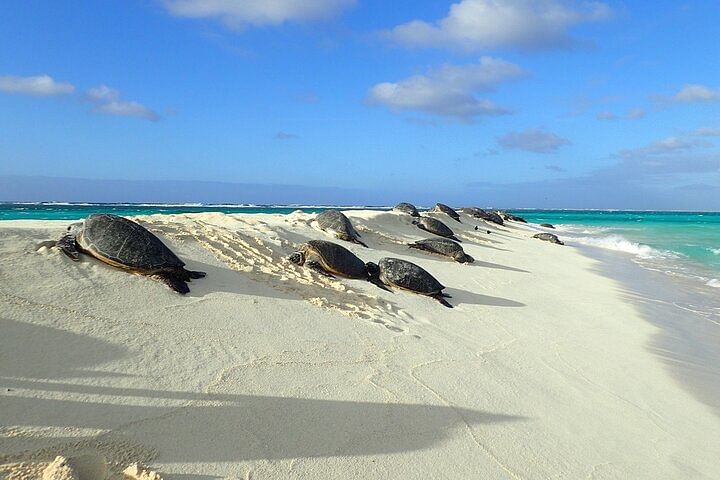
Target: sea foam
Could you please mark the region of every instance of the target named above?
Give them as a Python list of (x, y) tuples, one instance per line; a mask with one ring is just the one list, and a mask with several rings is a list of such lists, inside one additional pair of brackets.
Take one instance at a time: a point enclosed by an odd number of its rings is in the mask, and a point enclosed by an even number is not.
[(582, 236), (573, 238), (576, 242), (586, 245), (598, 247), (632, 254), (644, 259), (655, 258), (660, 258), (677, 257), (678, 255), (672, 252), (655, 249), (647, 245), (631, 241), (620, 235), (607, 235), (609, 236), (591, 237)]

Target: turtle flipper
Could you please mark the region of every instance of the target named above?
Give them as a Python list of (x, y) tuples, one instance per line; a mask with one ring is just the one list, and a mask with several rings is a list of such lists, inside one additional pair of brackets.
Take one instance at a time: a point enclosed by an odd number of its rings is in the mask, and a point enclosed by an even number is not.
[(55, 246), (61, 250), (67, 256), (74, 261), (79, 261), (79, 252), (77, 249), (76, 238), (75, 234), (67, 232), (57, 242)]
[(186, 270), (186, 271), (188, 275), (191, 279), (196, 279), (203, 278), (207, 275), (206, 272), (196, 271)]
[(304, 265), (308, 268), (323, 276), (334, 279), (336, 277), (324, 269), (319, 262), (310, 260), (312, 261), (306, 261)]
[(444, 306), (450, 308), (455, 308), (443, 298), (445, 296), (441, 293), (437, 293), (439, 294), (433, 295), (433, 299), (434, 298)]
[(461, 240), (454, 235), (449, 237), (447, 237), (455, 241), (462, 243), (462, 240)]
[(353, 243), (354, 243), (358, 244), (366, 248), (369, 248), (365, 243), (356, 238), (351, 239), (353, 240), (349, 240)]
[(178, 293), (183, 294), (187, 294), (190, 290), (185, 280), (171, 274), (156, 274), (151, 277), (164, 283), (173, 290)]

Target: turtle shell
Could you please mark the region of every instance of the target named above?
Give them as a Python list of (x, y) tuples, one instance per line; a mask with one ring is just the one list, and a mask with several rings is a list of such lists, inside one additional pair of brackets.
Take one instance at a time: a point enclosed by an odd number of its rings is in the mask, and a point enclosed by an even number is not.
[(321, 240), (312, 240), (303, 245), (303, 249), (307, 258), (315, 255), (325, 270), (329, 272), (351, 278), (367, 278), (368, 274), (365, 264), (362, 260), (349, 250), (339, 245), (332, 242)]
[(432, 295), (441, 292), (445, 287), (428, 272), (416, 264), (397, 258), (390, 258), (386, 257), (381, 259), (378, 264), (381, 280), (387, 284), (426, 295)]
[(456, 220), (459, 220), (460, 218), (459, 214), (453, 209), (447, 205), (441, 203), (437, 203), (434, 208), (432, 212), (438, 212), (447, 214), (447, 215)]
[(418, 220), (418, 224), (423, 226), (425, 230), (431, 233), (444, 237), (454, 237), (454, 232), (446, 225), (442, 222), (436, 219), (429, 217), (423, 217)]
[(82, 250), (118, 266), (144, 272), (150, 272), (182, 268), (185, 264), (155, 235), (139, 224), (123, 217), (110, 214), (93, 214), (86, 218), (84, 224), (77, 241)]
[(437, 254), (455, 259), (461, 262), (472, 262), (473, 260), (471, 256), (466, 255), (461, 245), (454, 241), (446, 238), (430, 238), (414, 242), (411, 246)]
[(393, 210), (398, 212), (405, 213), (414, 217), (419, 217), (420, 215), (415, 206), (409, 203), (401, 202), (394, 207)]
[(536, 238), (541, 240), (548, 241), (555, 244), (563, 245), (565, 244), (561, 241), (559, 239), (556, 235), (549, 233), (539, 233), (535, 235), (533, 235), (533, 238)]
[(476, 218), (478, 218), (495, 223), (500, 225), (504, 225), (504, 220), (500, 215), (495, 212), (489, 212), (485, 210), (478, 208), (474, 207), (464, 208), (465, 212), (471, 215)]
[(335, 232), (346, 236), (350, 238), (357, 238), (358, 236), (349, 219), (341, 212), (334, 209), (330, 209), (319, 214), (315, 219), (322, 230)]

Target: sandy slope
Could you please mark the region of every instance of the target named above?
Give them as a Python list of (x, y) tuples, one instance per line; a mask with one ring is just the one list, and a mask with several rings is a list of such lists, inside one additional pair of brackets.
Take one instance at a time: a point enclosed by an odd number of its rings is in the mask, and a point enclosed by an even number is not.
[(369, 247), (345, 245), (368, 262), (389, 255), (409, 259), (428, 269), (448, 288), (455, 309), (447, 309), (434, 300), (402, 292), (387, 293), (367, 282), (326, 279), (282, 260), (303, 240), (329, 237), (311, 226), (311, 215), (234, 215), (212, 214), (139, 217), (195, 269), (208, 272), (207, 278), (192, 282), (190, 295), (180, 297), (158, 282), (121, 272), (88, 258), (76, 264), (53, 250), (35, 248), (39, 241), (57, 237), (68, 222), (0, 222), (0, 465), (0, 473), (17, 478), (59, 455), (98, 450), (118, 469), (134, 461), (146, 462), (170, 479), (249, 478), (536, 478), (716, 478), (720, 477), (720, 419), (677, 384), (645, 346), (655, 329), (624, 301), (620, 286), (596, 273), (594, 262), (573, 249), (531, 239), (532, 232), (521, 226), (493, 227), (490, 235), (472, 229), (478, 222), (464, 216), (462, 225), (438, 214), (464, 241), (464, 247), (477, 261), (464, 266), (408, 249), (403, 243), (426, 236), (399, 213), (348, 212)]

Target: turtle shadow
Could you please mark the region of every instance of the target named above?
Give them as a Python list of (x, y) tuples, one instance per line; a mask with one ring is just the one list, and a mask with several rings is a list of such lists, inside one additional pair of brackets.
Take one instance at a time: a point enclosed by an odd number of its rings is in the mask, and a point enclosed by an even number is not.
[(526, 304), (505, 298), (479, 294), (465, 290), (447, 287), (444, 291), (452, 296), (449, 300), (450, 304), (457, 305), (465, 304), (472, 305), (480, 305), (502, 307), (525, 307)]
[(474, 266), (495, 269), (510, 271), (521, 273), (531, 273), (530, 271), (514, 267), (498, 264), (490, 262), (482, 261), (476, 259), (471, 265)]

